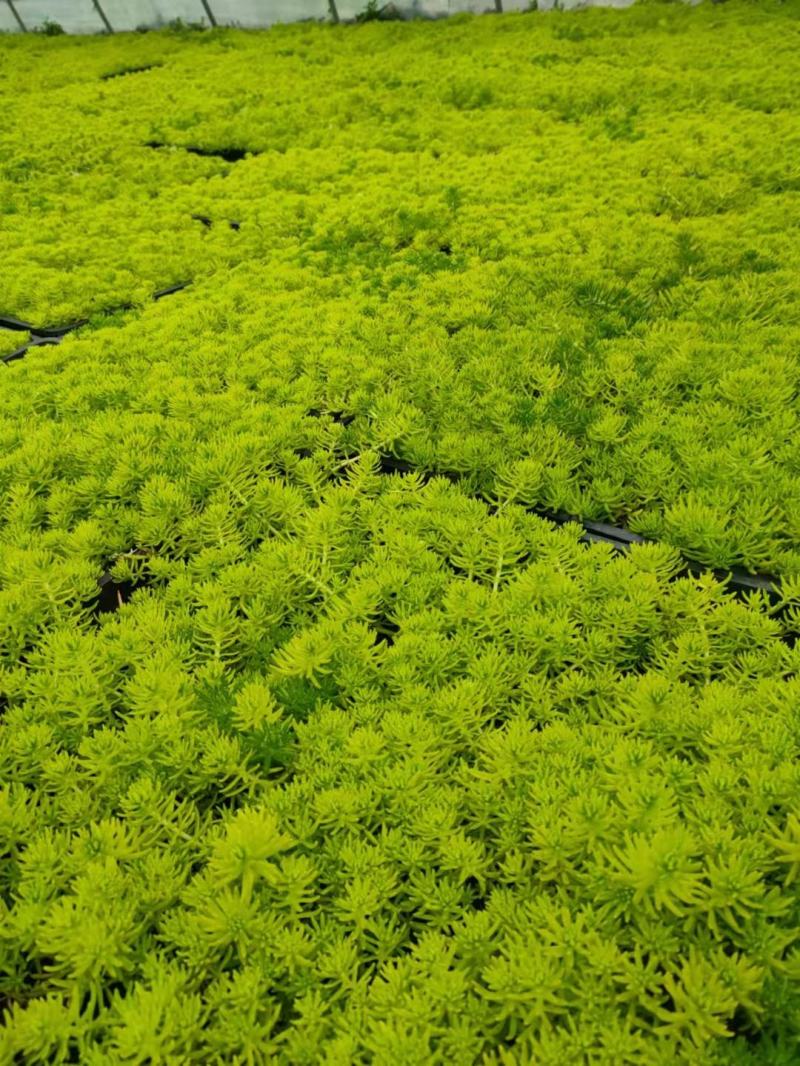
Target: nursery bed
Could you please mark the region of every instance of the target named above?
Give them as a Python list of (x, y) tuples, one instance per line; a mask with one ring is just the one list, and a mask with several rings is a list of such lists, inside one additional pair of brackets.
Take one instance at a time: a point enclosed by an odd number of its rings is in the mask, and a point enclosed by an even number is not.
[(431, 22), (172, 31), (91, 39), (0, 37), (0, 235), (8, 256), (0, 283), (0, 534), (0, 1062), (437, 1064), (635, 1066), (763, 1066), (797, 1061), (800, 1012), (800, 737), (797, 726), (800, 656), (800, 183), (800, 3), (638, 4), (628, 10), (535, 13)]

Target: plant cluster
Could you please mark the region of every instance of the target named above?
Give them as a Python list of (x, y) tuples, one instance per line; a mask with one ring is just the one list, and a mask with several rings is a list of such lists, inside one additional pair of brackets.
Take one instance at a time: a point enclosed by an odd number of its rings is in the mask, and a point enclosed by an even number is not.
[[(33, 347), (0, 375), (0, 1063), (338, 1063), (635, 1066), (790, 1066), (800, 1055), (800, 522), (797, 76), (800, 5), (732, 1), (723, 7), (666, 5), (481, 19), (71, 39), (13, 38), (0, 42), (0, 227), (8, 269), (0, 272), (0, 312), (42, 326), (89, 320), (54, 347)], [(545, 508), (624, 523), (651, 539), (621, 556), (535, 514)], [(686, 574), (684, 559), (781, 573), (780, 596), (732, 596), (714, 573)], [(0, 330), (0, 355), (25, 343), (26, 333)], [(155, 303), (153, 293), (180, 281), (191, 285)]]
[[(798, 572), (797, 346), (800, 335), (797, 222), (800, 146), (796, 133), (797, 8), (767, 5), (697, 9), (647, 4), (624, 14), (606, 11), (352, 27), (287, 26), (263, 35), (217, 30), (178, 41), (170, 34), (88, 41), (9, 39), (7, 52), (36, 90), (21, 97), (12, 78), (0, 92), (11, 119), (0, 138), (0, 221), (8, 267), (0, 276), (0, 309), (41, 327), (141, 307), (161, 287), (192, 278), (206, 301), (230, 306), (231, 272), (237, 274), (237, 319), (278, 313), (290, 331), (303, 332), (299, 309), (281, 307), (283, 278), (302, 271), (303, 285), (326, 292), (335, 278), (342, 298), (325, 342), (312, 329), (313, 361), (335, 362), (346, 345), (353, 406), (380, 381), (406, 415), (407, 429), (393, 443), (397, 455), (425, 468), (474, 472), (491, 492), (511, 478), (518, 498), (621, 524), (678, 546), (706, 565), (791, 573)], [(222, 327), (217, 340), (242, 348)], [(311, 300), (308, 321), (326, 316)], [(163, 334), (176, 328), (165, 312)]]
[(5, 640), (4, 794), (3, 987), (12, 1005), (1, 1046), (31, 1062), (225, 1061), (535, 1062), (726, 1062), (792, 1061), (800, 996), (796, 981), (798, 747), (792, 719), (800, 652), (789, 638), (798, 591), (787, 587), (780, 617), (763, 599), (738, 604), (715, 581), (679, 578), (675, 551), (645, 544), (623, 558), (577, 546), (578, 527), (556, 529), (513, 504), (499, 514), (444, 480), (381, 475), (368, 455), (331, 482), (313, 476), (322, 456), (266, 467), (234, 438), (229, 446), (197, 447), (185, 478), (153, 477), (142, 487), (137, 549), (116, 554), (114, 577), (139, 585), (129, 604), (98, 620), (91, 615), (91, 573), (71, 545), (45, 537), (6, 555), (3, 568), (27, 573), (25, 595), (16, 598), (22, 652)]

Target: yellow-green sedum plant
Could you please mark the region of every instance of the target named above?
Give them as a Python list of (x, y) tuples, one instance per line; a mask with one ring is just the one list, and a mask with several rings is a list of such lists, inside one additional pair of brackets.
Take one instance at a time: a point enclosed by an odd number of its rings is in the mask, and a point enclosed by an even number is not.
[[(36, 346), (0, 371), (0, 1063), (186, 1063), (789, 1066), (800, 1057), (800, 780), (797, 719), (800, 666), (800, 457), (798, 441), (798, 2), (666, 5), (451, 21), (67, 39), (0, 38), (0, 313), (41, 327), (77, 324), (57, 346)], [(552, 511), (617, 522), (649, 538), (626, 553), (581, 542), (581, 525), (548, 520)], [(777, 591), (734, 596), (713, 568), (777, 572)]]

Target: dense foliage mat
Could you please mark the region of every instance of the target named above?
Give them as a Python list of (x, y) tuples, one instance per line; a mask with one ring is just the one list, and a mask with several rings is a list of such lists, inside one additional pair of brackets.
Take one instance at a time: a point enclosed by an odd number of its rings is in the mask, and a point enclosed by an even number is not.
[[(35, 341), (0, 374), (0, 1063), (298, 1063), (787, 1066), (800, 1058), (800, 441), (797, 392), (800, 381), (800, 3), (731, 2), (417, 23), (160, 33), (93, 39), (0, 38), (0, 360)], [(541, 515), (557, 511), (625, 526), (646, 538), (621, 554)], [(718, 572), (733, 567), (778, 575), (777, 592), (733, 593)]]

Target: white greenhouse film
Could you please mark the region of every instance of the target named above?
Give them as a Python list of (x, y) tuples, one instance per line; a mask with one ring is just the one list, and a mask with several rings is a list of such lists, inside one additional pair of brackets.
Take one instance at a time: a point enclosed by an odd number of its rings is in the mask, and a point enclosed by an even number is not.
[[(178, 19), (186, 23), (210, 23), (204, 0), (71, 0), (13, 0), (13, 5), (27, 30), (41, 29), (47, 22), (56, 23), (68, 33), (97, 33), (105, 30), (98, 4), (114, 31), (128, 31), (140, 28), (156, 28)], [(207, 0), (207, 6), (218, 25), (236, 25), (245, 28), (267, 27), (276, 23), (329, 18), (329, 0)], [(395, 5), (403, 14), (436, 17), (465, 12), (478, 14), (495, 9), (494, 0), (397, 0)], [(366, 8), (366, 0), (336, 0), (336, 7), (341, 20), (352, 20)], [(20, 29), (8, 0), (0, 0), (0, 32), (16, 31)], [(526, 11), (530, 5), (530, 0), (503, 0), (503, 11)], [(561, 0), (561, 7), (592, 6), (595, 0)], [(603, 6), (628, 6), (634, 0), (601, 0)], [(538, 0), (539, 9), (551, 9), (557, 0)]]

